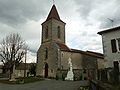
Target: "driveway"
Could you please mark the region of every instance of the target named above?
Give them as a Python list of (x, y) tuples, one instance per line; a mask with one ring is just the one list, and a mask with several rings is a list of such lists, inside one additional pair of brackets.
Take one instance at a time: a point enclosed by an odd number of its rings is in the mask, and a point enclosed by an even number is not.
[(88, 84), (88, 82), (84, 81), (63, 81), (49, 80), (43, 80), (45, 81), (41, 81), (33, 83), (25, 84), (15, 85), (1, 84), (0, 85), (0, 90), (77, 90), (79, 86), (84, 86)]

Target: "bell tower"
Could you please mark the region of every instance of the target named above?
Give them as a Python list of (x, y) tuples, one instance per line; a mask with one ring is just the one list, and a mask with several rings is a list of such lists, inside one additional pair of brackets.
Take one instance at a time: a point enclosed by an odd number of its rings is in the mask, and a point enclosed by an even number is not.
[(65, 24), (60, 18), (55, 5), (53, 5), (45, 22), (42, 23), (42, 37), (41, 44), (46, 42), (55, 41), (62, 43), (65, 43)]
[(42, 38), (40, 47), (37, 52), (37, 64), (36, 75), (39, 75), (45, 77), (45, 78), (50, 77), (56, 77), (56, 73), (58, 69), (60, 66), (60, 62), (59, 58), (60, 56), (59, 52), (60, 54), (60, 49), (61, 47), (66, 49), (66, 48), (68, 49), (66, 45), (65, 44), (65, 23), (61, 20), (59, 15), (58, 13), (55, 5), (53, 5), (50, 11), (46, 20), (42, 24)]

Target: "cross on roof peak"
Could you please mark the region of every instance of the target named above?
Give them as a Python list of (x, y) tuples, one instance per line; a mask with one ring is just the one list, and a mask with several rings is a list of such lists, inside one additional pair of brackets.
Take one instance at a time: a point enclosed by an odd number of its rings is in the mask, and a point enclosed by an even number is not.
[(55, 0), (53, 0), (53, 6), (55, 4)]

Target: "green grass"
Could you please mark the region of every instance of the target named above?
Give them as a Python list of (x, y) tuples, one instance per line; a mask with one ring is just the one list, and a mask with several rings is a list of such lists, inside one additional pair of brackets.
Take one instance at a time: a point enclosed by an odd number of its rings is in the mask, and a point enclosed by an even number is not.
[(45, 80), (43, 78), (35, 77), (25, 77), (27, 78), (23, 78), (24, 82), (25, 83), (29, 83), (38, 81)]
[(31, 83), (44, 80), (43, 78), (35, 77), (27, 77), (23, 78), (17, 78), (16, 81), (3, 80), (0, 80), (0, 83), (9, 84), (22, 84)]

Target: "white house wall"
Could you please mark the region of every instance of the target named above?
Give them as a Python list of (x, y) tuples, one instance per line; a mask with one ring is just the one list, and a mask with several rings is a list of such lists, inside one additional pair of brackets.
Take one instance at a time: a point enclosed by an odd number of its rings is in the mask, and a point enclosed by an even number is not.
[(116, 31), (102, 34), (103, 45), (103, 49), (105, 58), (106, 61), (107, 59), (106, 67), (113, 67), (113, 61), (120, 61), (120, 52), (112, 53), (111, 40), (113, 39), (120, 38), (120, 30), (118, 30)]

